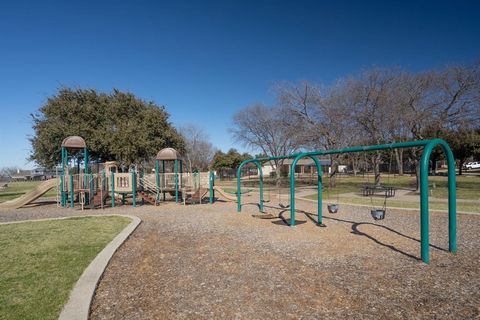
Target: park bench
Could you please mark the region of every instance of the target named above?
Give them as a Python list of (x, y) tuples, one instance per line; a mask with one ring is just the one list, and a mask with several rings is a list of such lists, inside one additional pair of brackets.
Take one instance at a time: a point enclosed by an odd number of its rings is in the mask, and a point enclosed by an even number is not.
[(363, 193), (363, 196), (372, 196), (376, 193), (378, 193), (383, 192), (385, 197), (387, 198), (392, 197), (396, 196), (395, 195), (396, 188), (392, 186), (382, 185), (374, 185), (370, 184), (368, 185), (364, 185), (362, 189)]

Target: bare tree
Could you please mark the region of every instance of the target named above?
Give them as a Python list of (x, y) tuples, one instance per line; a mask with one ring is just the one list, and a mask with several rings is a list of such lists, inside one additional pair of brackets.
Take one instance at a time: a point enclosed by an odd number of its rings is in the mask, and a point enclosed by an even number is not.
[[(298, 149), (296, 135), (297, 131), (288, 114), (282, 107), (269, 107), (259, 104), (244, 108), (233, 116), (233, 127), (230, 131), (236, 141), (255, 150), (259, 150), (264, 154), (270, 157), (276, 157), (292, 153)], [(277, 185), (280, 185), (280, 170), (283, 163), (283, 159), (276, 159), (271, 161), (276, 173)]]
[[(392, 106), (392, 93), (394, 90), (394, 73), (392, 70), (378, 69), (372, 69), (363, 73), (361, 77), (354, 79), (349, 79), (347, 87), (347, 95), (351, 95), (351, 104), (352, 116), (362, 135), (372, 144), (381, 144), (388, 140), (388, 129), (389, 119), (392, 115), (391, 104)], [(375, 177), (375, 184), (380, 184), (380, 172), (381, 152), (378, 151), (371, 154), (371, 160)]]
[(187, 124), (187, 125), (180, 127), (179, 130), (185, 141), (185, 153), (184, 157), (186, 158), (188, 166), (190, 172), (193, 172), (193, 170), (207, 170), (213, 158), (215, 151), (213, 145), (209, 142), (209, 138), (207, 134), (204, 129), (194, 124)]
[[(355, 136), (349, 110), (348, 98), (345, 94), (344, 86), (341, 83), (328, 89), (325, 89), (323, 95), (320, 86), (304, 81), (296, 85), (294, 84), (284, 83), (277, 85), (278, 101), (290, 115), (290, 119), (296, 123), (298, 144), (305, 149), (321, 150), (325, 150), (341, 148), (355, 140)], [(332, 165), (332, 169), (329, 180), (330, 186), (334, 186), (337, 170), (341, 155), (331, 155), (330, 158)]]

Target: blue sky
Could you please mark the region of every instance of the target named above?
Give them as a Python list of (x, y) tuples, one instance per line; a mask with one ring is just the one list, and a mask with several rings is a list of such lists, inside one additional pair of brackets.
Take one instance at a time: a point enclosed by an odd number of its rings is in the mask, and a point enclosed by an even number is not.
[(394, 66), (416, 71), (457, 63), (471, 63), (480, 59), (480, 1), (262, 1), (45, 1), (27, 2), (10, 0), (0, 2), (0, 167), (15, 165), (33, 167), (25, 160), (30, 150), (28, 136), (32, 134), (29, 114), (35, 111), (62, 85), (109, 91), (113, 88), (130, 91), (145, 99), (165, 105), (175, 126), (195, 122), (207, 130), (214, 145), (225, 150), (231, 147), (242, 148), (233, 142), (227, 131), (233, 114), (242, 107), (258, 102), (270, 103), (273, 99), (270, 88), (275, 82), (309, 80), (327, 84), (340, 77), (350, 75), (372, 66)]

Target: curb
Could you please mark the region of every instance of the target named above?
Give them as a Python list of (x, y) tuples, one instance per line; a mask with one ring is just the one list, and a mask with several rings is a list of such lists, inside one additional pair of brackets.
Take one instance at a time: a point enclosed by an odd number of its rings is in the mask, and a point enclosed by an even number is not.
[(64, 306), (59, 317), (60, 320), (74, 319), (83, 320), (87, 320), (89, 317), (90, 308), (97, 285), (112, 257), (117, 250), (128, 238), (142, 221), (137, 216), (115, 214), (113, 215), (93, 215), (96, 216), (119, 216), (131, 218), (132, 222), (126, 227), (100, 252), (83, 272), (70, 294), (68, 302)]

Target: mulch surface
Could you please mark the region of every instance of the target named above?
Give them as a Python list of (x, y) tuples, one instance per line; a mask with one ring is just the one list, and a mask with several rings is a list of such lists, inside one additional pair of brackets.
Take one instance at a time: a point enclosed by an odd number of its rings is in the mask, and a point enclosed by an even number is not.
[[(158, 207), (146, 206), (138, 208), (121, 207), (94, 212), (136, 214), (143, 222), (113, 257), (97, 289), (91, 309), (91, 319), (337, 319), (342, 318), (365, 319), (480, 319), (480, 215), (458, 215), (458, 254), (448, 253), (448, 221), (446, 213), (430, 213), (431, 264), (427, 265), (420, 261), (419, 215), (418, 211), (388, 210), (386, 220), (376, 221), (371, 219), (368, 208), (341, 205), (338, 214), (324, 214), (325, 227), (316, 227), (315, 203), (297, 201), (297, 208), (307, 213), (297, 212), (297, 227), (291, 228), (284, 223), (289, 220), (289, 211), (267, 207), (268, 213), (282, 217), (275, 219), (259, 219), (251, 216), (258, 213), (255, 205), (245, 205), (239, 215), (235, 203), (222, 203), (186, 206), (165, 203)], [(32, 216), (29, 209), (16, 210), (15, 219)], [(55, 213), (81, 211), (52, 208)], [(13, 213), (0, 211), (0, 218)]]

